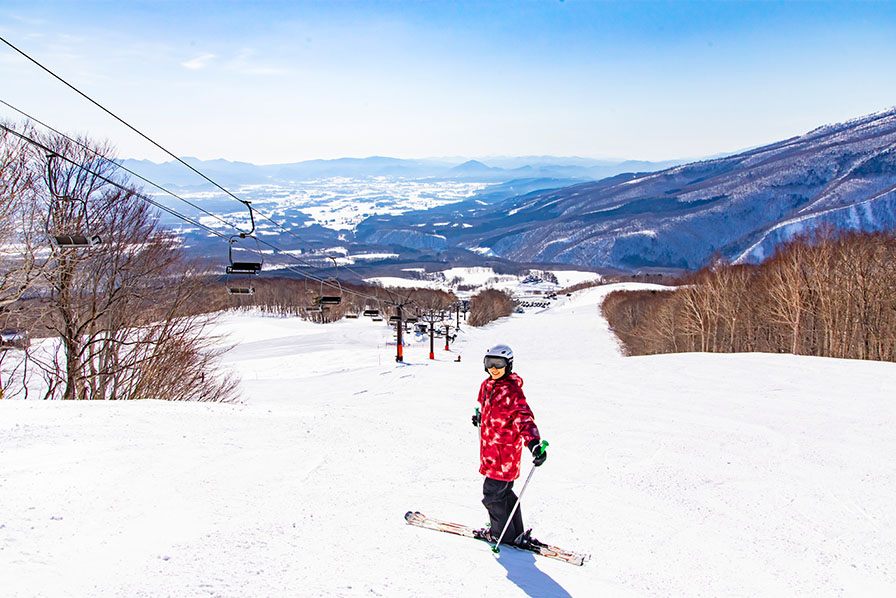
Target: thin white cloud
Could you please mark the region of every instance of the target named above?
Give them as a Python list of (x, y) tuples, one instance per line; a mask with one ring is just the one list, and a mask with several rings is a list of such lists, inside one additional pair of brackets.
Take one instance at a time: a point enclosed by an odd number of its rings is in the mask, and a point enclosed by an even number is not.
[(235, 71), (250, 75), (284, 75), (287, 71), (281, 68), (263, 63), (256, 58), (259, 54), (256, 50), (249, 48), (245, 48), (237, 54), (231, 62), (230, 67)]
[(29, 16), (25, 16), (18, 14), (5, 13), (3, 17), (16, 21), (22, 24), (33, 26), (43, 26), (47, 24), (47, 20), (42, 18), (38, 18)]
[(213, 54), (204, 54), (185, 62), (181, 63), (182, 66), (188, 69), (195, 70), (201, 69), (208, 65), (206, 64), (217, 56)]
[(236, 60), (241, 61), (245, 61), (251, 59), (259, 53), (256, 50), (248, 48), (244, 48), (236, 55)]

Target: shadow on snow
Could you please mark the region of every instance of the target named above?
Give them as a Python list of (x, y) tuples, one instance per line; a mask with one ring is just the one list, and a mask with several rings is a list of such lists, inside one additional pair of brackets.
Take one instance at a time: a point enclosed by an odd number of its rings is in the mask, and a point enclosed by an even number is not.
[(536, 555), (529, 552), (516, 550), (508, 547), (502, 550), (500, 554), (496, 556), (496, 560), (507, 572), (507, 578), (516, 585), (531, 598), (572, 598), (570, 594), (558, 583), (548, 575), (536, 567)]

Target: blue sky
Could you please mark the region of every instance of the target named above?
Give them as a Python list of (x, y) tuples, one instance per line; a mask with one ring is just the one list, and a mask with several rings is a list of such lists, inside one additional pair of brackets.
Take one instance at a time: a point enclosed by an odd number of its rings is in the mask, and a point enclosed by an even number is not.
[[(573, 0), (526, 2), (52, 2), (5, 0), (0, 6), (0, 35), (179, 155), (270, 163), (348, 156), (386, 155), (400, 157), (519, 155), (552, 155), (659, 160), (702, 157), (764, 144), (896, 105), (896, 2), (590, 2)], [(109, 139), (124, 157), (142, 157), (160, 161), (166, 157), (0, 43), (0, 98), (63, 130)], [(0, 117), (15, 116), (3, 106)]]

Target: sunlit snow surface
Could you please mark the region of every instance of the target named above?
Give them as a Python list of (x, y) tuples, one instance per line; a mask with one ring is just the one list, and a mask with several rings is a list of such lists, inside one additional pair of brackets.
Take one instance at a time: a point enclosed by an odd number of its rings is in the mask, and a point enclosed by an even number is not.
[[(622, 356), (597, 307), (605, 286), (562, 298), (549, 309), (518, 314), (480, 329), (463, 328), (450, 352), (437, 342), (436, 360), (428, 360), (429, 340), (411, 336), (404, 365), (395, 363), (390, 329), (365, 319), (320, 325), (289, 319), (232, 313), (219, 325), (236, 345), (226, 362), (242, 376), (243, 405), (162, 402), (92, 403), (0, 402), (0, 581), (3, 596), (197, 596), (257, 597), (280, 596), (609, 596), (896, 596), (896, 482), (892, 460), (896, 447), (896, 364), (766, 354)], [(476, 430), (470, 425), (485, 347), (498, 342), (510, 343), (542, 436), (550, 442), (548, 462), (536, 471), (524, 500), (524, 518), (536, 537), (593, 554), (583, 568), (506, 549), (496, 559), (484, 543), (407, 526), (401, 517), (408, 509), (467, 524), (484, 525)]]
[[(253, 207), (287, 228), (295, 226), (295, 221), (307, 220), (306, 225), (317, 224), (333, 230), (351, 230), (366, 218), (375, 215), (395, 215), (414, 210), (423, 210), (461, 201), (484, 189), (488, 183), (405, 178), (380, 176), (362, 178), (334, 177), (298, 182), (292, 185), (271, 184), (242, 186), (237, 191), (238, 197), (251, 201)], [(203, 225), (230, 233), (229, 228), (223, 220), (245, 230), (250, 228), (248, 212), (241, 208), (235, 211), (219, 214), (220, 218), (206, 215), (197, 218)], [(195, 201), (227, 199), (222, 192), (191, 192), (180, 194), (184, 199)], [(261, 234), (267, 233), (275, 234), (280, 228), (265, 219), (256, 219), (257, 231)]]

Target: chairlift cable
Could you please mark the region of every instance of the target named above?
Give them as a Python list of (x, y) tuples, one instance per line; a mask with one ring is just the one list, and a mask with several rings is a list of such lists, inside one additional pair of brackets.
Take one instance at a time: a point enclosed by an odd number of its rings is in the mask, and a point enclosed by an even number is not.
[[(15, 51), (85, 99), (128, 128), (178, 162), (189, 169), (233, 199), (248, 206), (249, 202), (240, 198), (191, 165), (120, 117), (51, 70), (0, 35), (0, 40)], [(258, 214), (277, 226), (300, 241), (310, 246), (308, 242), (260, 211), (256, 210)]]
[[(10, 42), (4, 37), (0, 36), (2, 42), (57, 80), (150, 143), (181, 164), (189, 169), (233, 199), (249, 207), (249, 202), (238, 197), (231, 192), (154, 140), (89, 96), (44, 65)], [(137, 197), (187, 222), (204, 229), (222, 238), (226, 238), (218, 232), (151, 199), (139, 193), (134, 193)], [(68, 162), (127, 192), (134, 191), (125, 187), (76, 163), (69, 158), (63, 157)], [(262, 212), (254, 210), (261, 216), (291, 236), (309, 245), (309, 243)], [(0, 124), (3, 129), (47, 151), (52, 151), (41, 144), (14, 131), (5, 126)], [(320, 269), (301, 260), (290, 254), (286, 254), (300, 263), (312, 268)], [(283, 252), (265, 240), (261, 242), (279, 252)], [(353, 294), (375, 300), (380, 299), (353, 292)], [(159, 188), (163, 188), (141, 176), (135, 175)], [(393, 305), (399, 304), (393, 300)], [(232, 225), (235, 230), (240, 230)]]
[[(98, 173), (66, 156), (60, 155), (42, 143), (7, 126), (0, 121), (0, 128), (30, 144), (48, 153), (53, 153), (61, 159), (109, 184), (138, 198), (188, 223), (198, 227), (220, 238), (229, 242), (229, 237), (181, 213), (158, 202), (150, 197)], [(315, 270), (321, 270), (321, 268), (306, 262), (263, 239), (256, 239), (258, 242), (272, 249), (275, 254), (284, 254), (302, 265)], [(306, 278), (322, 283), (326, 283), (327, 279), (294, 269), (294, 267), (286, 266), (286, 268)], [(348, 289), (341, 289), (342, 293), (352, 294), (358, 297), (375, 301), (381, 301), (381, 298)], [(160, 188), (157, 184), (147, 180), (148, 183)], [(388, 289), (384, 289), (388, 294), (392, 295)], [(393, 301), (392, 305), (399, 305)]]
[[(179, 196), (171, 191), (149, 179), (140, 175), (100, 154), (88, 146), (4, 101), (0, 98), (0, 102), (25, 117), (87, 150), (96, 156), (106, 160), (143, 181), (165, 192), (192, 207), (214, 218), (235, 230), (240, 231), (237, 226)], [(162, 204), (142, 194), (135, 194), (142, 200), (176, 217), (215, 235), (220, 238), (229, 240), (229, 237), (222, 234), (209, 227)], [(58, 154), (41, 143), (14, 130), (0, 123), (0, 127), (23, 140), (49, 153)], [(66, 157), (60, 156), (67, 162), (121, 189), (129, 192), (133, 191), (109, 179)], [(303, 265), (313, 269), (319, 268), (296, 257), (261, 239), (260, 243), (264, 244), (278, 253), (285, 253)], [(293, 270), (295, 272), (309, 278), (308, 274)], [(315, 277), (311, 277), (316, 281), (322, 280)]]
[[(0, 35), (0, 40), (12, 49), (88, 101), (128, 128), (153, 145), (207, 181), (233, 199), (245, 205), (253, 210), (248, 201), (241, 199), (200, 171), (151, 138), (98, 102), (19, 48)], [(310, 243), (295, 233), (259, 210), (253, 211), (286, 233), (310, 247)], [(126, 171), (176, 197), (173, 193), (123, 167)], [(235, 226), (228, 223), (234, 230), (240, 230)], [(5, 102), (2, 102), (11, 108), (17, 110)], [(313, 268), (310, 264), (304, 264)], [(271, 247), (269, 243), (264, 243)]]
[(245, 204), (245, 200), (239, 198), (188, 163), (146, 135), (123, 119), (51, 70), (0, 35), (0, 40), (14, 50), (41, 69), (113, 118), (156, 147), (234, 199)]
[(95, 172), (83, 165), (78, 163), (70, 158), (59, 154), (46, 146), (40, 142), (14, 130), (0, 122), (0, 128), (9, 133), (49, 153), (53, 153), (57, 157), (119, 189), (128, 193), (132, 193), (138, 198), (172, 215), (193, 225), (201, 228), (223, 239), (228, 238), (217, 231), (156, 201), (149, 197), (123, 185), (105, 176)]
[(225, 220), (218, 215), (208, 211), (171, 191), (161, 185), (150, 180), (126, 167), (120, 163), (101, 154), (89, 146), (71, 137), (5, 101), (0, 98), (0, 103), (20, 114), (29, 120), (38, 124), (69, 141), (90, 152), (95, 156), (107, 161), (124, 171), (150, 185), (155, 187), (195, 209), (217, 220), (235, 230), (239, 230), (237, 226)]

